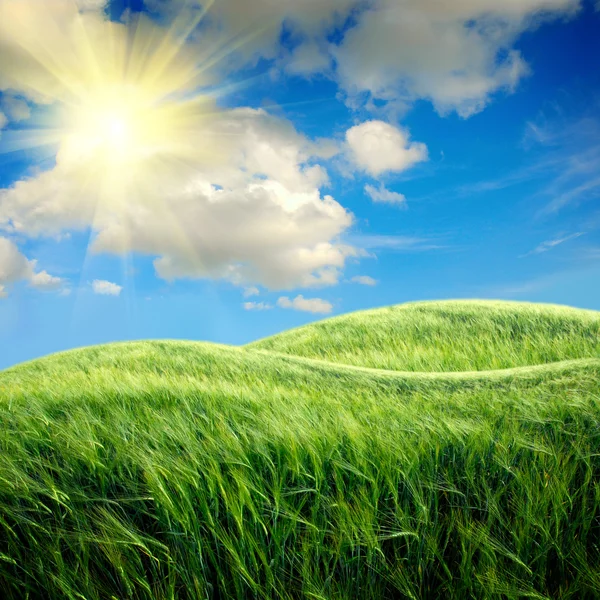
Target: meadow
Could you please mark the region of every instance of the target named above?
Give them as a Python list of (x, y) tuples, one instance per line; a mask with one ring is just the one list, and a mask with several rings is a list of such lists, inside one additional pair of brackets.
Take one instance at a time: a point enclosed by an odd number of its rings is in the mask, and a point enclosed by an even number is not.
[(385, 599), (592, 599), (600, 597), (600, 313), (548, 305), (476, 301), (416, 302), (340, 316), (240, 347), (195, 342), (157, 341), (112, 344), (59, 353), (0, 372), (0, 597), (12, 600)]

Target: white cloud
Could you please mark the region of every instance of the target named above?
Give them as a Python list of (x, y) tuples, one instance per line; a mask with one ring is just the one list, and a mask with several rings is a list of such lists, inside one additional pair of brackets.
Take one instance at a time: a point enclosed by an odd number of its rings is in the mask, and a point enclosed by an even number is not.
[[(210, 7), (205, 23), (198, 36), (198, 43), (214, 47), (217, 39), (222, 46), (234, 40), (243, 40), (242, 46), (234, 48), (228, 62), (238, 66), (254, 62), (260, 57), (270, 59), (277, 57), (283, 52), (279, 41), (283, 23), (289, 29), (295, 41), (321, 39), (324, 43), (321, 51), (326, 55), (326, 34), (335, 25), (342, 25), (349, 12), (363, 0), (251, 0), (219, 0)], [(206, 4), (198, 0), (146, 0), (147, 7), (175, 21), (184, 7), (188, 22), (199, 11), (189, 7)]]
[(314, 313), (328, 314), (332, 312), (333, 308), (332, 304), (325, 300), (319, 298), (307, 299), (302, 296), (304, 295), (298, 295), (292, 300), (288, 297), (280, 297), (277, 302), (277, 305), (282, 308)]
[(259, 296), (260, 292), (258, 288), (254, 286), (253, 286), (246, 288), (243, 293), (244, 298), (246, 298), (254, 296)]
[(94, 280), (92, 283), (92, 287), (95, 294), (115, 296), (119, 296), (123, 288), (117, 284), (104, 280)]
[(382, 121), (372, 120), (350, 128), (346, 133), (346, 138), (350, 151), (350, 157), (357, 166), (372, 175), (377, 176), (387, 171), (404, 171), (417, 163), (427, 159), (428, 153), (425, 144), (409, 141), (409, 136), (407, 132)]
[(329, 70), (331, 63), (331, 58), (316, 41), (312, 40), (301, 44), (295, 49), (290, 57), (286, 57), (284, 69), (289, 73), (295, 75), (299, 75), (310, 76), (311, 74), (323, 72)]
[(323, 168), (310, 164), (312, 144), (287, 121), (270, 115), (263, 110), (235, 109), (211, 121), (212, 130), (231, 140), (228, 164), (197, 164), (149, 172), (145, 184), (130, 188), (126, 201), (103, 205), (91, 189), (83, 185), (76, 160), (59, 151), (55, 169), (15, 183), (10, 189), (0, 190), (0, 228), (32, 236), (55, 236), (71, 229), (83, 230), (91, 226), (97, 231), (92, 251), (119, 254), (134, 251), (155, 257), (156, 272), (162, 279), (193, 278), (225, 279), (242, 286), (262, 285), (270, 289), (287, 289), (333, 285), (338, 282), (348, 257), (360, 256), (361, 251), (336, 240), (353, 222), (353, 216), (329, 195), (322, 196), (318, 188), (328, 179)]
[[(0, 43), (2, 47), (2, 62), (0, 66), (0, 89), (14, 95), (25, 96), (30, 102), (48, 104), (68, 102), (71, 115), (78, 100), (111, 76), (119, 72), (126, 63), (135, 69), (138, 77), (137, 83), (144, 79), (143, 71), (147, 68), (160, 80), (159, 85), (167, 95), (174, 90), (169, 85), (179, 89), (192, 90), (207, 82), (202, 77), (193, 77), (191, 73), (202, 59), (195, 48), (190, 48), (162, 23), (155, 22), (145, 13), (124, 13), (132, 18), (129, 23), (110, 21), (103, 9), (107, 3), (96, 0), (0, 0)], [(128, 46), (134, 36), (136, 41)], [(196, 76), (201, 69), (195, 68)]]
[(11, 283), (25, 279), (30, 279), (32, 275), (32, 269), (30, 261), (24, 255), (20, 253), (16, 245), (10, 240), (0, 236), (0, 281), (2, 284)]
[(19, 281), (28, 281), (32, 287), (43, 290), (54, 290), (60, 287), (64, 283), (62, 279), (49, 275), (46, 271), (36, 272), (35, 268), (37, 264), (37, 260), (29, 260), (23, 255), (12, 241), (4, 237), (0, 237), (0, 295), (3, 297), (7, 295), (6, 286)]
[[(306, 75), (323, 71), (334, 77), (349, 95), (350, 104), (363, 91), (376, 98), (408, 104), (420, 98), (429, 99), (441, 114), (455, 110), (464, 118), (483, 109), (494, 93), (500, 90), (511, 91), (529, 71), (525, 59), (514, 47), (519, 35), (535, 26), (542, 20), (571, 14), (580, 7), (581, 0), (456, 0), (445, 2), (438, 0), (289, 0), (218, 0), (208, 13), (207, 25), (198, 37), (199, 43), (211, 47), (242, 37), (245, 42), (224, 61), (223, 69), (256, 62), (258, 58), (275, 59), (285, 71)], [(148, 7), (174, 17), (189, 0), (146, 0)], [(342, 24), (353, 9), (354, 24), (339, 43), (328, 42), (327, 37), (333, 26)], [(296, 47), (289, 53), (279, 43), (283, 22)], [(330, 73), (332, 57), (337, 65), (336, 73)]]
[(351, 243), (360, 247), (366, 250), (381, 250), (404, 251), (412, 252), (434, 250), (440, 249), (444, 247), (437, 244), (432, 240), (417, 237), (405, 236), (383, 235), (370, 235), (356, 235), (351, 237)]
[(572, 13), (580, 6), (579, 0), (456, 0), (449, 2), (434, 0), (379, 0), (372, 3), (370, 9), (364, 12), (339, 46), (332, 49), (338, 68), (338, 80), (350, 95), (366, 92), (381, 100), (402, 99), (411, 102), (420, 98), (429, 99), (441, 115), (454, 110), (462, 117), (467, 117), (483, 109), (493, 93), (499, 90), (511, 91), (529, 70), (523, 56), (512, 47), (520, 34), (538, 23), (541, 16), (554, 16)]
[[(4, 95), (0, 104), (1, 107), (6, 116), (10, 121), (17, 122), (29, 119), (31, 115), (31, 112), (29, 106), (26, 101), (11, 95)], [(1, 127), (1, 116), (0, 118), (0, 129)]]
[(350, 281), (357, 284), (369, 286), (373, 286), (377, 285), (378, 281), (373, 278), (369, 276), (353, 276)]
[[(222, 73), (256, 63), (259, 58), (273, 60), (285, 72), (307, 75), (323, 72), (332, 77), (349, 95), (349, 104), (367, 91), (367, 106), (373, 108), (372, 98), (376, 98), (407, 106), (419, 98), (430, 100), (441, 114), (455, 110), (464, 118), (483, 109), (498, 90), (511, 91), (529, 71), (525, 58), (514, 48), (519, 36), (543, 20), (572, 14), (581, 6), (581, 0), (472, 0), (366, 0), (221, 0), (211, 3), (194, 0), (145, 0), (147, 8), (177, 35), (196, 22), (201, 22), (198, 30), (192, 37), (196, 56), (211, 70)], [(44, 0), (60, 26), (72, 19), (76, 4), (71, 0)], [(102, 0), (77, 0), (80, 10), (86, 10), (85, 18), (101, 17)], [(339, 42), (330, 42), (328, 35), (337, 26), (343, 25), (352, 10), (354, 23)], [(27, 4), (39, 8), (40, 0), (1, 0), (11, 10)], [(291, 51), (281, 45), (281, 32), (284, 25), (292, 42)], [(46, 45), (53, 39), (49, 30), (45, 36)], [(203, 8), (209, 5), (209, 9), (202, 21)], [(332, 59), (338, 67), (332, 70)], [(211, 60), (218, 54), (221, 60)]]
[(254, 310), (258, 311), (269, 310), (273, 308), (273, 306), (267, 303), (263, 302), (244, 302), (243, 305), (244, 309), (249, 311)]
[(45, 271), (41, 271), (32, 275), (30, 279), (30, 284), (34, 287), (38, 289), (45, 290), (56, 290), (61, 288), (64, 282), (60, 277), (52, 276)]
[(406, 199), (404, 195), (399, 193), (388, 190), (382, 183), (378, 189), (368, 183), (365, 187), (365, 191), (375, 203), (387, 203), (399, 205), (404, 207), (406, 204)]
[[(557, 212), (562, 209), (567, 205), (572, 203), (575, 204), (579, 202), (583, 199), (600, 198), (600, 177), (591, 176), (582, 182), (571, 187), (566, 186), (557, 194), (556, 194), (551, 202), (539, 212), (540, 215)], [(565, 172), (564, 176), (560, 177), (549, 186), (549, 191), (554, 191), (552, 188), (558, 184), (565, 184), (572, 174)], [(579, 172), (584, 170), (580, 167), (575, 167)]]
[(538, 245), (537, 247), (527, 254), (525, 256), (533, 254), (541, 254), (553, 249), (555, 247), (568, 241), (579, 237), (585, 234), (582, 232), (578, 232), (573, 234), (550, 240), (545, 241)]
[(8, 123), (8, 119), (6, 115), (2, 112), (0, 112), (0, 130), (4, 128), (7, 124)]

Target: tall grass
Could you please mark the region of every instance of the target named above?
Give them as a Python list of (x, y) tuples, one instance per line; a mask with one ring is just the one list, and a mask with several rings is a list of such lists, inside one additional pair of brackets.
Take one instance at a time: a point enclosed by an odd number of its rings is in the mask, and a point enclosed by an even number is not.
[(255, 599), (536, 598), (593, 599), (600, 589), (600, 362), (599, 358), (494, 374), (404, 374), (347, 367), (246, 349), (182, 342), (145, 342), (88, 348), (28, 363), (0, 373), (0, 597), (8, 599)]
[(591, 356), (600, 357), (600, 313), (552, 305), (490, 301), (445, 301), (411, 303), (339, 316), (255, 342), (248, 347), (361, 366), (404, 371), (429, 371), (438, 372), (501, 369), (547, 363)]

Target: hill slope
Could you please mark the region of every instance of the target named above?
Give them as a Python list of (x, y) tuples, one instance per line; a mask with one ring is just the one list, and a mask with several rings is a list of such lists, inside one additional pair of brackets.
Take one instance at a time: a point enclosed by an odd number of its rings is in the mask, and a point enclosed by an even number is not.
[[(460, 336), (441, 331), (435, 340), (463, 341), (442, 353), (446, 372), (404, 372), (367, 368), (287, 355), (262, 349), (264, 342), (244, 348), (189, 342), (142, 342), (106, 345), (58, 354), (0, 372), (0, 589), (7, 600), (110, 599), (185, 600), (242, 598), (305, 599), (487, 598), (594, 599), (600, 586), (600, 365), (593, 336), (599, 314), (581, 311), (509, 304), (503, 315), (527, 310), (555, 323), (548, 341), (528, 318), (512, 317), (546, 344), (545, 356), (565, 358), (564, 362), (494, 371), (448, 372), (449, 366), (464, 366), (469, 332), (491, 330), (474, 318)], [(530, 345), (522, 335), (512, 363), (527, 362)], [(381, 341), (389, 338), (390, 327), (377, 335), (367, 311), (365, 331)], [(479, 366), (496, 364), (474, 340)], [(494, 348), (508, 362), (512, 336)], [(439, 318), (439, 310), (428, 321), (426, 304), (416, 313), (431, 324)], [(348, 328), (349, 345), (366, 350)]]
[(490, 301), (443, 301), (412, 303), (353, 313), (332, 318), (252, 343), (248, 347), (354, 365), (403, 371), (462, 371), (499, 369), (548, 363), (570, 359), (600, 356), (600, 313), (552, 305)]

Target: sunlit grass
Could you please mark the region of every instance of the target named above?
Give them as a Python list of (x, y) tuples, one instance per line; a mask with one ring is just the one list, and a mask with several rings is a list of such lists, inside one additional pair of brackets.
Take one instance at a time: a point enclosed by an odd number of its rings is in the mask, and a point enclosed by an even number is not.
[(510, 368), (592, 356), (600, 357), (600, 313), (552, 305), (488, 301), (447, 301), (411, 303), (344, 315), (255, 342), (250, 347), (362, 366), (407, 371), (460, 371)]
[[(600, 583), (600, 367), (597, 340), (597, 313), (569, 312), (564, 326), (549, 308), (556, 329), (549, 328), (547, 345), (563, 363), (489, 373), (398, 373), (341, 365), (250, 349), (186, 342), (142, 342), (95, 347), (51, 356), (0, 373), (0, 588), (6, 599), (163, 599), (280, 598), (284, 599), (507, 598), (596, 598)], [(550, 349), (528, 356), (505, 338), (506, 349), (498, 342), (499, 353), (520, 365)], [(455, 353), (466, 353), (468, 337), (478, 341), (458, 323), (454, 325)], [(522, 306), (505, 307), (525, 328), (530, 321)], [(467, 363), (447, 350), (442, 366)], [(495, 365), (479, 349), (474, 367)], [(552, 331), (570, 331), (560, 344), (552, 340)], [(353, 329), (347, 331), (357, 355), (369, 350), (352, 341)], [(423, 355), (408, 365), (426, 364)], [(484, 329), (475, 316), (472, 327)], [(427, 323), (427, 305), (420, 308)]]

